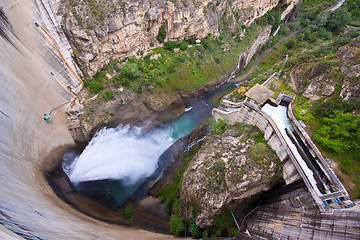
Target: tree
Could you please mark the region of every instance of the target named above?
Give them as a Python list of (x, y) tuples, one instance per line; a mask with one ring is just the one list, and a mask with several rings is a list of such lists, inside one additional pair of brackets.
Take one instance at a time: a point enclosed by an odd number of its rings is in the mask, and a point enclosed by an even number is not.
[(141, 73), (139, 69), (138, 70), (138, 65), (134, 62), (129, 60), (124, 66), (121, 70), (121, 84), (125, 86), (129, 86), (131, 81), (135, 79), (140, 76)]
[(329, 31), (334, 32), (343, 32), (345, 28), (345, 27), (351, 18), (351, 15), (346, 8), (342, 7), (341, 7), (330, 13), (329, 19), (328, 20), (326, 24), (326, 27)]
[(335, 111), (334, 114), (330, 114), (328, 118), (323, 118), (323, 125), (318, 131), (314, 138), (318, 142), (324, 147), (333, 150), (337, 152), (342, 152), (358, 148), (360, 144), (360, 116), (355, 114), (345, 113), (341, 111)]
[(186, 41), (182, 41), (179, 45), (180, 49), (183, 51), (187, 50), (188, 48), (189, 43)]
[(177, 202), (179, 201), (175, 201), (173, 205), (173, 209), (172, 214), (170, 220), (170, 233), (178, 236), (184, 232), (185, 226), (182, 217), (181, 212), (181, 208), (179, 203)]
[(212, 131), (215, 135), (221, 136), (224, 133), (228, 126), (228, 124), (226, 120), (219, 119), (213, 124)]
[(202, 237), (203, 231), (200, 227), (197, 226), (195, 222), (191, 219), (190, 222), (190, 231), (193, 237), (197, 239)]
[(102, 95), (102, 97), (106, 100), (104, 101), (108, 101), (114, 99), (114, 95), (112, 91), (110, 90), (105, 91)]
[(207, 39), (203, 39), (201, 40), (201, 44), (205, 49), (209, 49), (210, 47), (209, 40)]
[(166, 37), (166, 31), (164, 25), (162, 25), (159, 29), (157, 37), (157, 40), (161, 43), (163, 43)]
[(168, 42), (164, 42), (164, 46), (166, 49), (171, 51), (172, 50), (177, 47), (177, 42), (175, 41), (170, 41)]
[(102, 82), (98, 82), (94, 81), (95, 82), (91, 82), (89, 85), (90, 91), (95, 94), (96, 94), (105, 88), (104, 87), (104, 86)]
[(132, 80), (140, 76), (140, 70), (138, 68), (137, 64), (132, 62), (127, 62), (124, 67), (123, 67), (121, 72), (123, 76), (125, 76)]

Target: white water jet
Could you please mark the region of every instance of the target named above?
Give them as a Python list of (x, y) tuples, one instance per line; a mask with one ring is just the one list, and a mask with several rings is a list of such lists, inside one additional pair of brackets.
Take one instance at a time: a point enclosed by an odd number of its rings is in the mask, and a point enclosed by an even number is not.
[(121, 179), (126, 184), (131, 185), (136, 183), (139, 179), (150, 176), (156, 169), (159, 156), (175, 141), (171, 136), (170, 128), (151, 131), (145, 135), (141, 135), (141, 128), (136, 127), (132, 128), (128, 126), (119, 126), (115, 128), (104, 128), (98, 132), (87, 146), (80, 156), (76, 157), (71, 164), (65, 158), (70, 157), (65, 154), (63, 167), (64, 171), (69, 177), (71, 181), (75, 183), (89, 181), (108, 179)]
[(185, 112), (191, 111), (190, 110), (194, 107), (190, 106), (192, 107), (185, 108)]

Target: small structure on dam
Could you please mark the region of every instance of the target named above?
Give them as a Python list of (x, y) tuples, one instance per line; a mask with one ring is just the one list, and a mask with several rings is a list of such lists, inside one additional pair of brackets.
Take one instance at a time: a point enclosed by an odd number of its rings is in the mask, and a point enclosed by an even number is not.
[(81, 121), (79, 117), (83, 112), (82, 113), (83, 108), (81, 104), (79, 102), (78, 98), (75, 98), (67, 107), (65, 111), (66, 124), (68, 128), (75, 143), (78, 144), (82, 145), (87, 143), (84, 133), (82, 132)]
[(246, 102), (251, 104), (252, 103), (259, 106), (263, 105), (274, 93), (274, 92), (263, 86), (258, 84), (255, 84), (255, 86), (248, 90), (245, 94), (245, 95), (247, 98), (245, 100)]
[[(271, 98), (273, 92), (265, 87), (257, 84), (245, 93), (246, 99), (240, 103), (235, 103), (224, 99), (220, 108), (213, 109), (213, 115), (216, 120), (220, 118), (225, 119), (230, 123), (239, 122), (257, 126), (264, 132), (264, 137), (270, 146), (275, 150), (283, 165), (283, 177), (287, 185), (302, 178), (308, 190), (318, 206), (321, 213), (331, 213), (333, 209), (349, 207), (353, 205), (346, 190), (336, 176), (303, 128), (292, 113), (291, 103), (295, 98), (286, 94), (280, 94), (276, 101)], [(286, 119), (287, 123), (280, 123), (279, 117), (282, 113), (278, 112), (272, 113), (271, 108), (278, 109), (274, 106), (279, 105), (287, 105), (287, 109), (283, 106), (283, 114)]]

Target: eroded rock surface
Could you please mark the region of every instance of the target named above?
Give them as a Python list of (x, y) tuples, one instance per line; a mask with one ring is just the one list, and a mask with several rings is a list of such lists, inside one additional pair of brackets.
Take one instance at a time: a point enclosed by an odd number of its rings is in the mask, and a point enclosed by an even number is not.
[[(272, 0), (256, 1), (252, 0), (246, 1), (239, 0), (231, 1), (216, 1), (210, 0), (202, 1), (198, 0), (170, 1), (157, 0), (153, 1), (130, 1), (126, 0), (116, 1), (106, 1), (102, 0), (84, 1), (71, 1), (66, 5), (59, 7), (59, 14), (63, 14), (62, 28), (76, 49), (74, 56), (84, 73), (91, 76), (100, 69), (111, 59), (121, 60), (133, 56), (145, 54), (152, 48), (162, 46), (156, 39), (161, 25), (167, 32), (165, 41), (179, 41), (192, 38), (201, 39), (209, 35), (214, 36), (220, 35), (225, 28), (229, 29), (239, 35), (243, 35), (242, 29), (234, 29), (237, 23), (249, 26), (256, 18), (260, 17), (277, 5), (280, 1)], [(289, 12), (299, 0), (289, 0), (284, 3), (289, 5), (285, 12)]]
[[(263, 141), (259, 141), (260, 134), (257, 128), (244, 125), (237, 124), (227, 129), (222, 136), (217, 136), (213, 133), (209, 134), (197, 155), (193, 158), (183, 176), (180, 191), (180, 196), (184, 217), (188, 219), (193, 219), (198, 226), (204, 229), (210, 227), (215, 223), (213, 219), (214, 215), (220, 214), (227, 210), (237, 209), (255, 200), (265, 192), (281, 181), (281, 164), (275, 153)], [(258, 143), (253, 139), (257, 139)]]
[(295, 67), (291, 72), (292, 82), (291, 87), (297, 94), (301, 94), (313, 101), (324, 99), (334, 94), (337, 87), (340, 91), (340, 97), (344, 100), (348, 100), (351, 98), (359, 97), (360, 87), (360, 66), (359, 62), (360, 56), (360, 39), (358, 36), (350, 43), (338, 49), (336, 53), (319, 60), (307, 61)]

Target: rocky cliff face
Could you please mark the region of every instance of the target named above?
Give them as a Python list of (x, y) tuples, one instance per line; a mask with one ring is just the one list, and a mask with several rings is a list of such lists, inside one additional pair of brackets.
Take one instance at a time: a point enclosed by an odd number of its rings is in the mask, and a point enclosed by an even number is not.
[[(137, 0), (139, 1), (118, 0), (107, 1), (101, 0), (86, 0), (78, 1), (70, 0), (67, 4), (59, 7), (59, 14), (64, 13), (63, 17), (62, 26), (69, 39), (77, 50), (73, 55), (86, 75), (92, 75), (111, 59), (122, 60), (129, 57), (144, 54), (152, 48), (161, 45), (156, 39), (160, 27), (164, 26), (167, 33), (165, 41), (179, 41), (192, 38), (200, 39), (210, 35), (217, 36), (227, 29), (240, 34), (240, 30), (235, 27), (240, 24), (248, 25), (257, 18), (263, 15), (278, 4), (279, 0), (249, 1), (238, 0), (232, 1), (207, 0), (203, 1), (198, 0), (166, 1), (161, 0), (149, 1)], [(286, 2), (292, 7), (297, 0), (290, 0)]]
[(344, 100), (348, 100), (351, 98), (359, 98), (360, 88), (360, 66), (359, 62), (360, 58), (360, 36), (348, 44), (339, 48), (335, 54), (330, 54), (321, 59), (316, 59), (311, 61), (307, 61), (296, 66), (292, 70), (290, 74), (292, 82), (291, 87), (297, 94), (301, 94), (314, 101), (328, 97), (334, 94), (337, 88), (340, 90), (339, 97)]
[[(215, 215), (220, 214), (227, 210), (237, 209), (257, 199), (263, 192), (268, 190), (281, 180), (281, 164), (276, 155), (264, 142), (259, 141), (261, 134), (257, 132), (256, 128), (248, 125), (236, 124), (228, 129), (220, 137), (213, 133), (209, 134), (196, 156), (193, 158), (183, 176), (180, 191), (180, 198), (184, 217), (189, 220), (193, 219), (198, 226), (204, 229), (212, 226), (215, 222), (213, 218)], [(253, 139), (256, 138), (258, 142)]]

